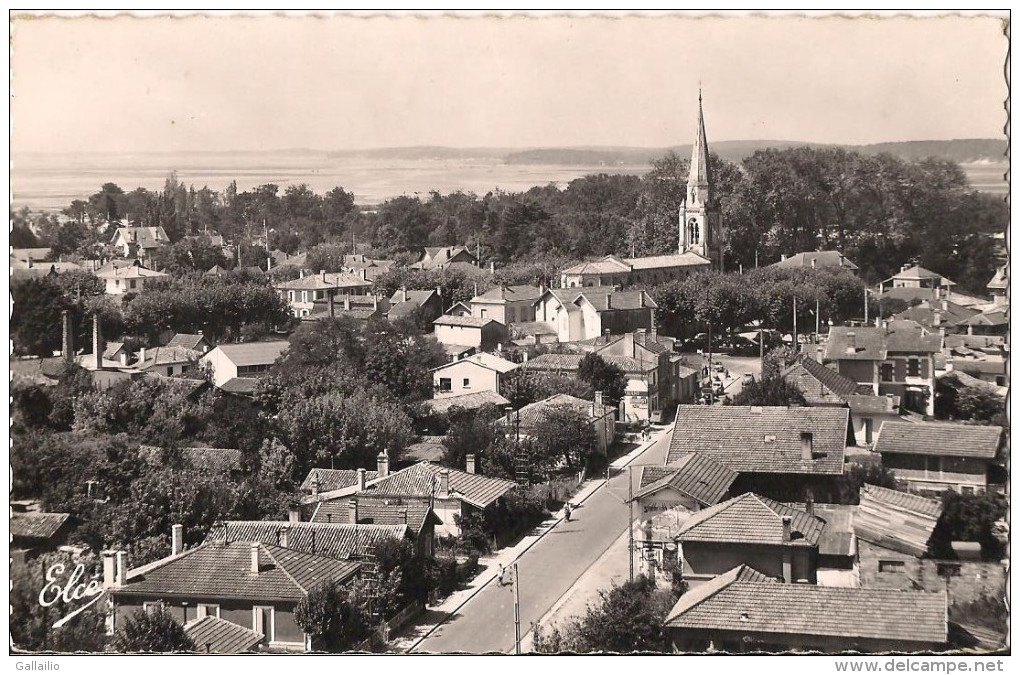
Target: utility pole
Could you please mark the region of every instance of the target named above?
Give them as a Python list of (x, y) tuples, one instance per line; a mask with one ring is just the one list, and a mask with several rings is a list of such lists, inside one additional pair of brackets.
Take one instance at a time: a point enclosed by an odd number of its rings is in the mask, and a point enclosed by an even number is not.
[(764, 331), (763, 320), (759, 326), (759, 336), (758, 334), (760, 353), (760, 379), (764, 379), (764, 366), (765, 368), (764, 360), (765, 356), (764, 343)]
[(864, 288), (864, 322), (866, 326), (868, 323), (869, 310), (868, 305), (868, 289), (866, 285)]
[(521, 655), (521, 628), (520, 623), (519, 578), (519, 571), (518, 562), (513, 563), (513, 592), (514, 612), (515, 634), (515, 655)]
[(820, 300), (816, 299), (816, 305), (815, 316), (816, 320), (815, 343), (817, 344), (819, 339), (820, 325)]
[(629, 579), (632, 583), (635, 579), (634, 558), (635, 550), (633, 528), (634, 517), (633, 510), (633, 466), (628, 466), (628, 506), (629, 512), (628, 531), (629, 573)]

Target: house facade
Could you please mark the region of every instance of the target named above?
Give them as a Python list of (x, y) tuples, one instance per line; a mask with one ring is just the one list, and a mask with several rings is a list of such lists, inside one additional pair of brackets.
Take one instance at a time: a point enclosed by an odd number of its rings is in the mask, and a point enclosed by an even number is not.
[(614, 287), (621, 288), (650, 286), (684, 278), (696, 272), (711, 269), (711, 261), (693, 252), (686, 252), (671, 255), (625, 258), (609, 255), (597, 261), (579, 264), (562, 271), (560, 277), (560, 288)]
[(588, 418), (595, 435), (599, 452), (605, 453), (615, 438), (615, 412), (613, 408), (603, 404), (601, 392), (596, 392), (594, 401), (588, 401), (566, 394), (557, 394), (537, 402), (529, 404), (497, 421), (508, 435), (517, 439), (537, 438), (539, 434), (539, 427), (548, 412), (554, 409), (568, 408)]
[(982, 494), (989, 490), (1001, 491), (1005, 486), (989, 480), (998, 474), (995, 468), (1002, 465), (997, 458), (1003, 428), (996, 426), (984, 426), (936, 422), (897, 421), (883, 423), (873, 450), (882, 456), (882, 464), (913, 490), (924, 492), (939, 492), (951, 489), (964, 494)]
[(163, 227), (157, 226), (155, 227), (118, 227), (111, 242), (112, 246), (118, 249), (124, 258), (148, 257), (160, 247), (171, 243)]
[(169, 277), (166, 274), (149, 269), (141, 265), (137, 260), (134, 264), (123, 266), (112, 266), (97, 272), (96, 276), (104, 281), (106, 294), (117, 296), (129, 293), (139, 293), (151, 282)]
[(502, 393), (502, 383), (505, 376), (517, 369), (519, 365), (483, 351), (433, 369), (434, 398), (438, 399), (461, 396), (487, 390), (498, 394)]
[(851, 261), (838, 251), (819, 251), (817, 252), (804, 252), (788, 256), (784, 253), (778, 262), (772, 264), (772, 267), (783, 269), (814, 268), (841, 268), (855, 272), (859, 269), (857, 265)]
[(498, 286), (474, 297), (470, 300), (471, 316), (482, 319), (493, 319), (507, 326), (519, 323), (529, 323), (535, 321), (535, 304), (546, 289), (535, 286), (519, 285)]
[(332, 297), (353, 295), (358, 296), (367, 295), (373, 284), (360, 275), (345, 273), (329, 273), (322, 271), (318, 274), (305, 275), (302, 270), (300, 278), (275, 284), (275, 287), (280, 295), (288, 304), (292, 315), (296, 318), (306, 318), (316, 310), (315, 302), (326, 303)]
[(535, 320), (549, 324), (556, 330), (559, 342), (575, 342), (596, 338), (607, 332), (617, 335), (644, 329), (649, 332), (654, 326), (654, 312), (656, 305), (647, 292), (640, 290), (617, 291), (610, 287), (584, 289), (549, 289), (535, 302)]
[(201, 357), (199, 362), (201, 367), (211, 372), (211, 378), (214, 385), (221, 388), (232, 380), (239, 379), (257, 379), (263, 376), (289, 347), (289, 341), (268, 341), (247, 343), (221, 344)]
[(478, 259), (466, 247), (426, 247), (422, 259), (418, 262), (411, 265), (412, 269), (432, 270), (437, 269), (444, 269), (456, 263), (474, 266), (478, 266)]
[(433, 321), (435, 337), (440, 344), (467, 347), (473, 347), (483, 350), (491, 350), (508, 340), (508, 333), (505, 325), (493, 319), (468, 316), (457, 316), (446, 314)]

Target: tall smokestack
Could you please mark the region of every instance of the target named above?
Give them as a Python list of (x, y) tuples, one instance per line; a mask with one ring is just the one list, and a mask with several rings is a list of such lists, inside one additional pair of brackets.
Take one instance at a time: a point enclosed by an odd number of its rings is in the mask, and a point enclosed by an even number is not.
[(93, 315), (93, 349), (95, 357), (95, 370), (102, 370), (102, 357), (105, 347), (102, 334), (100, 318), (98, 313)]
[(65, 362), (72, 363), (74, 355), (73, 344), (73, 335), (70, 314), (69, 310), (63, 310), (61, 314), (62, 318), (62, 357)]
[(381, 478), (389, 475), (389, 459), (386, 451), (382, 451), (377, 457), (377, 475)]
[(349, 500), (349, 518), (351, 524), (358, 524), (359, 517), (358, 510), (358, 504), (357, 499), (353, 498)]
[(172, 535), (172, 555), (176, 556), (183, 552), (183, 524), (176, 524), (171, 527)]
[(127, 553), (124, 551), (116, 551), (116, 569), (115, 586), (122, 586), (126, 583), (127, 569)]

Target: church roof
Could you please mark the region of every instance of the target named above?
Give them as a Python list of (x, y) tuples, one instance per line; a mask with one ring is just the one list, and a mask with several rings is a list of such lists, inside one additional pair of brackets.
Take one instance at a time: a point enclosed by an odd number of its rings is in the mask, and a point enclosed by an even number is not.
[(711, 183), (711, 171), (707, 138), (705, 127), (701, 95), (699, 90), (698, 125), (695, 141), (693, 146), (688, 185), (701, 185)]

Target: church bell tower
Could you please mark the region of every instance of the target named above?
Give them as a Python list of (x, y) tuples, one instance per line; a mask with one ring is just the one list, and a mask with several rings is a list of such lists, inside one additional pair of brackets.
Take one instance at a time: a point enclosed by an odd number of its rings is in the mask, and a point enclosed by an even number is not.
[(713, 269), (721, 269), (721, 243), (722, 236), (720, 215), (713, 187), (708, 144), (706, 136), (701, 94), (699, 89), (699, 102), (697, 127), (685, 197), (680, 209), (679, 220), (679, 253), (689, 252), (697, 254), (711, 261)]

